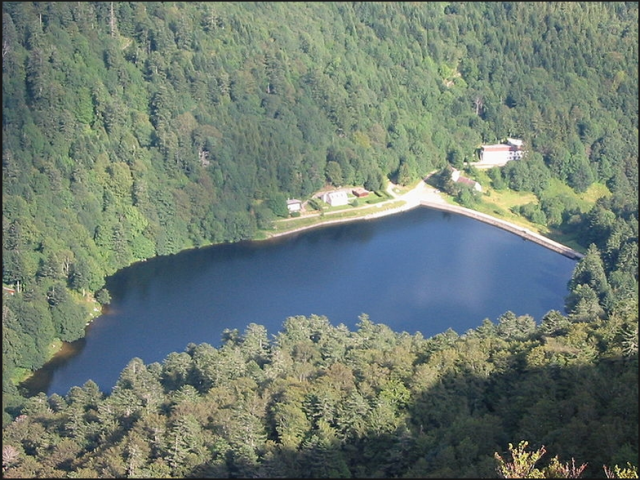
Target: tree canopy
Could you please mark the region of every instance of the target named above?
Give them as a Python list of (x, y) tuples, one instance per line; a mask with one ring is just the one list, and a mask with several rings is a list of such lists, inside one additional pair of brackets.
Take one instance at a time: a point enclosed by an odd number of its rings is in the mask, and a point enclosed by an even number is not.
[[(503, 400), (490, 384), (459, 384), (480, 394), (437, 404), (433, 419), (428, 406), (445, 393), (434, 375), (451, 368), (457, 352), (445, 349), (420, 353), (402, 366), (394, 364), (393, 353), (371, 353), (359, 334), (350, 345), (330, 344), (333, 370), (317, 371), (324, 354), (304, 334), (296, 343), (261, 352), (259, 331), (250, 336), (251, 354), (232, 343), (215, 352), (203, 347), (171, 356), (171, 367), (133, 365), (129, 372), (147, 371), (140, 383), (124, 382), (104, 399), (90, 386), (79, 386), (71, 398), (22, 398), (16, 382), (45, 363), (55, 342), (80, 339), (95, 304), (109, 302), (104, 278), (135, 262), (196, 247), (255, 238), (285, 211), (286, 198), (306, 199), (324, 186), (345, 184), (380, 190), (389, 178), (408, 184), (434, 170), (473, 165), (480, 145), (521, 137), (533, 154), (489, 174), (496, 188), (532, 193), (536, 200), (514, 212), (575, 239), (587, 253), (569, 283), (566, 310), (541, 321), (547, 333), (537, 350), (523, 339), (536, 333), (535, 319), (500, 318), (500, 342), (524, 342), (517, 352), (491, 350), (502, 375), (516, 375), (528, 361), (558, 365), (540, 370), (539, 384), (559, 374), (592, 379), (587, 388), (597, 394), (596, 374), (556, 358), (578, 350), (588, 352), (595, 369), (606, 368), (616, 389), (637, 384), (615, 360), (637, 352), (638, 255), (638, 5), (632, 2), (287, 2), (3, 2), (2, 163), (3, 185), (3, 423), (13, 430), (6, 468), (25, 475), (56, 476), (62, 471), (113, 476), (247, 475), (283, 472), (323, 476), (452, 474), (453, 465), (469, 466), (468, 475), (487, 472), (495, 459), (480, 452), (459, 431), (503, 430), (549, 448), (571, 436), (584, 441), (579, 447), (558, 446), (554, 453), (621, 467), (637, 446), (637, 438), (621, 433), (628, 404), (581, 404), (580, 418), (551, 434), (544, 426), (568, 415), (558, 396), (527, 407), (524, 393)], [(553, 189), (559, 183), (582, 195), (597, 184), (611, 193), (585, 209)], [(611, 414), (611, 436), (584, 430), (585, 421)], [(200, 400), (203, 384), (214, 390), (205, 406), (219, 405), (215, 418), (205, 418)], [(405, 374), (413, 369), (425, 384), (420, 402)], [(496, 433), (485, 443), (505, 453), (509, 439)], [(528, 407), (547, 420), (517, 423)], [(477, 418), (456, 421), (460, 406), (479, 412)], [(478, 197), (460, 190), (458, 201), (472, 207)], [(108, 438), (113, 448), (96, 452), (90, 448)], [(449, 443), (433, 429), (449, 423)], [(383, 344), (393, 334), (370, 326)], [(453, 345), (457, 341), (444, 334), (434, 344)], [(515, 402), (513, 411), (500, 410), (500, 402)], [(349, 387), (349, 368), (360, 387)], [(305, 473), (296, 468), (301, 460), (310, 466)], [(382, 456), (379, 445), (393, 439)], [(441, 363), (425, 366), (433, 355)], [(143, 383), (155, 397), (145, 398)], [(356, 455), (368, 462), (354, 466)]]

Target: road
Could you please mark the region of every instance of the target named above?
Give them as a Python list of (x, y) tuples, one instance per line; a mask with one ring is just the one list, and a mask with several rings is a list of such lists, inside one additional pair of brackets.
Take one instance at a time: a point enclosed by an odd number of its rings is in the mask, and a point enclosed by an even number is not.
[[(284, 232), (271, 234), (269, 238), (285, 235), (324, 225), (377, 218), (409, 210), (421, 206), (460, 214), (503, 229), (548, 248), (572, 259), (581, 259), (584, 255), (566, 246), (516, 224), (467, 208), (450, 204), (444, 199), (439, 191), (421, 180), (415, 188), (403, 194), (396, 193), (397, 185), (389, 182), (386, 190), (393, 198), (377, 204), (379, 208), (402, 199), (403, 204), (395, 208), (389, 209), (382, 209), (378, 212), (370, 213), (361, 217), (343, 218), (332, 220), (326, 219), (333, 212), (326, 212), (324, 221), (320, 223), (302, 227)], [(350, 211), (366, 209), (371, 209), (371, 205), (352, 208)], [(319, 212), (302, 215), (308, 217), (320, 216)], [(286, 219), (279, 222), (285, 222), (292, 219)]]

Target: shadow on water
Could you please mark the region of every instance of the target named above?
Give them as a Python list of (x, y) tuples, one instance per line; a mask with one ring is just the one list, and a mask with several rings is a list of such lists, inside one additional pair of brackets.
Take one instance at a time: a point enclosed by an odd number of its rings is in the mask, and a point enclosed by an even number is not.
[(63, 367), (83, 351), (87, 342), (85, 337), (72, 342), (63, 342), (61, 349), (55, 354), (53, 358), (44, 364), (40, 369), (36, 371), (27, 379), (18, 385), (21, 395), (33, 396), (41, 392), (46, 391), (52, 380), (55, 371)]
[[(479, 318), (496, 318), (507, 310), (531, 314), (537, 319), (549, 309), (562, 309), (562, 296), (574, 265), (571, 261), (529, 242), (516, 242), (503, 231), (459, 215), (427, 209), (416, 209), (379, 220), (347, 223), (322, 227), (287, 237), (255, 242), (249, 241), (205, 247), (134, 264), (105, 279), (112, 300), (110, 307), (88, 327), (85, 338), (62, 346), (63, 350), (19, 387), (33, 395), (40, 392), (65, 394), (71, 386), (78, 386), (91, 379), (104, 389), (109, 389), (117, 379), (117, 374), (131, 358), (138, 357), (149, 363), (162, 360), (169, 352), (179, 351), (190, 342), (218, 343), (224, 328), (241, 329), (253, 321), (275, 332), (287, 316), (319, 313), (350, 327), (363, 311), (378, 321), (390, 322), (392, 328), (431, 336), (450, 327), (459, 332), (477, 325)], [(533, 278), (533, 283), (522, 283)]]
[[(91, 433), (99, 420), (93, 413), (83, 418), (88, 448), (79, 454), (93, 459), (97, 475), (112, 473), (100, 462), (126, 443), (129, 432), (140, 431), (138, 442), (158, 443), (158, 454), (145, 457), (146, 467), (152, 468), (158, 458), (176, 458), (174, 470), (163, 472), (175, 478), (496, 478), (495, 452), (508, 459), (507, 444), (527, 440), (532, 451), (544, 446), (547, 452), (539, 468), (557, 456), (562, 463), (588, 464), (581, 478), (603, 478), (603, 466), (636, 461), (638, 449), (637, 355), (624, 357), (614, 354), (592, 356), (571, 346), (572, 335), (534, 333), (528, 336), (482, 333), (456, 339), (409, 342), (402, 336), (391, 339), (382, 328), (379, 333), (367, 330), (307, 329), (295, 327), (251, 361), (252, 369), (238, 375), (235, 362), (223, 366), (217, 363), (219, 349), (192, 344), (179, 357), (166, 357), (159, 369), (148, 369), (139, 361), (128, 366), (118, 386), (127, 398), (140, 398), (150, 393), (149, 385), (155, 384), (156, 408), (138, 405), (128, 412), (129, 405), (86, 397), (86, 407), (100, 411), (102, 405), (109, 405), (118, 420), (110, 427), (112, 435), (105, 440)], [(170, 425), (188, 418), (204, 427), (195, 434), (184, 434), (198, 444), (222, 445), (192, 457), (171, 457), (172, 434), (146, 430), (142, 425)], [(266, 376), (278, 351), (296, 358), (297, 364), (271, 378)], [(49, 413), (31, 418), (46, 433), (61, 427)], [(253, 349), (240, 338), (231, 348), (251, 359)], [(288, 411), (286, 430), (272, 412)], [(354, 338), (372, 343), (370, 347), (352, 347)], [(306, 345), (304, 356), (298, 356), (294, 342)], [(291, 373), (304, 364), (304, 379)], [(190, 385), (192, 394), (179, 396), (171, 392), (187, 392)], [(331, 358), (322, 352), (343, 352)], [(299, 436), (286, 435), (295, 428)], [(543, 356), (531, 355), (543, 349)], [(289, 398), (282, 392), (294, 392)]]

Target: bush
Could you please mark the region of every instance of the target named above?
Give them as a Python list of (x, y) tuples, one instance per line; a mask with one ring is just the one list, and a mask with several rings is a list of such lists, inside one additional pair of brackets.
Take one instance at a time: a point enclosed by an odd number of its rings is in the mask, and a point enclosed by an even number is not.
[(109, 292), (104, 288), (97, 291), (95, 297), (96, 301), (102, 305), (106, 305), (110, 303), (111, 299)]

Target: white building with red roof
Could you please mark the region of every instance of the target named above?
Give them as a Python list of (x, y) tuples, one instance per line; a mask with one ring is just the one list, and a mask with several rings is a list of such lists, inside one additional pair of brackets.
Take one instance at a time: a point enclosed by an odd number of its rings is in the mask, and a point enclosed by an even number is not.
[(457, 183), (461, 183), (469, 186), (473, 188), (479, 192), (482, 192), (482, 186), (476, 181), (466, 177), (462, 176), (459, 170), (453, 169), (451, 173), (451, 178), (453, 182)]
[(480, 161), (474, 166), (481, 168), (487, 168), (495, 166), (502, 166), (513, 160), (519, 160), (523, 158), (525, 151), (523, 148), (523, 143), (521, 139), (508, 138), (506, 144), (482, 145), (480, 153)]

